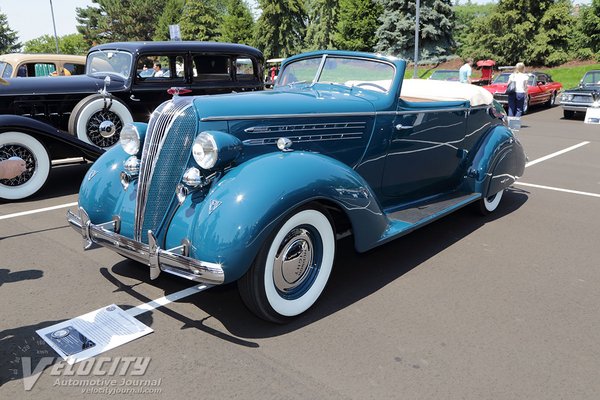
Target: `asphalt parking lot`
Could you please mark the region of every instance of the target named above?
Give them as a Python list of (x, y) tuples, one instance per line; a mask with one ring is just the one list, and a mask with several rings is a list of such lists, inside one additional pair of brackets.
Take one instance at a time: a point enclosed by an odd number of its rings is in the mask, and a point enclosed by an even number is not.
[[(561, 107), (535, 109), (523, 119), (519, 136), (530, 158), (523, 178), (506, 193), (497, 213), (483, 218), (465, 209), (391, 243), (362, 255), (354, 252), (350, 238), (341, 239), (331, 281), (315, 307), (289, 325), (278, 326), (259, 320), (244, 307), (234, 285), (212, 288), (140, 314), (137, 318), (155, 332), (102, 354), (117, 362), (127, 357), (147, 357), (151, 361), (143, 376), (113, 373), (117, 388), (141, 389), (139, 393), (129, 392), (124, 398), (283, 399), (594, 399), (600, 392), (600, 267), (600, 125), (585, 125), (582, 120), (563, 120)], [(54, 352), (36, 336), (36, 330), (114, 303), (126, 309), (190, 288), (191, 282), (164, 275), (151, 282), (147, 269), (104, 248), (83, 252), (81, 236), (68, 227), (64, 213), (76, 203), (78, 186), (89, 165), (69, 165), (53, 170), (49, 184), (34, 198), (21, 202), (0, 203), (0, 297), (2, 308), (0, 323), (0, 398), (81, 398), (96, 394), (98, 398), (121, 398), (84, 390), (101, 387), (110, 378), (80, 372), (53, 374), (52, 366), (41, 367), (35, 381), (23, 378), (24, 358), (30, 361), (31, 371)], [(136, 379), (156, 380), (153, 386), (136, 386)]]

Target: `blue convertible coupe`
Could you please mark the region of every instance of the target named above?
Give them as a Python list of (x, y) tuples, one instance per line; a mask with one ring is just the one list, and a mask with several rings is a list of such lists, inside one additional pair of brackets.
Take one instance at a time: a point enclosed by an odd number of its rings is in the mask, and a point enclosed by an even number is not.
[(120, 145), (109, 150), (92, 165), (81, 186), (78, 211), (68, 213), (69, 223), (82, 234), (88, 247), (95, 243), (149, 266), (151, 279), (164, 272), (211, 285), (236, 281), (244, 302), (259, 317), (281, 323), (308, 310), (322, 293), (333, 268), (337, 237), (350, 231), (357, 251), (363, 252), (399, 237), (473, 202), (485, 214), (496, 210), (504, 192), (523, 172), (526, 158), (522, 146), (503, 120), (503, 111), (484, 88), (460, 83), (403, 79), (406, 65), (404, 60), (372, 54), (340, 51), (319, 51), (295, 56), (285, 60), (273, 91), (193, 97), (176, 97), (158, 106), (147, 123), (132, 123), (121, 131)]

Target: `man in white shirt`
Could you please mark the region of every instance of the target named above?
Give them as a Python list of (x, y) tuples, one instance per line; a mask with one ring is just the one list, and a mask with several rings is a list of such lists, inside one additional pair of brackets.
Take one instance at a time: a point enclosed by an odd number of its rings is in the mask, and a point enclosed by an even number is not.
[(459, 81), (462, 83), (471, 83), (472, 68), (471, 67), (473, 63), (473, 59), (469, 58), (465, 60), (465, 64), (459, 69)]
[(157, 62), (155, 62), (153, 68), (155, 72), (154, 72), (152, 76), (155, 77), (162, 77), (164, 73), (164, 72), (161, 68), (161, 64)]

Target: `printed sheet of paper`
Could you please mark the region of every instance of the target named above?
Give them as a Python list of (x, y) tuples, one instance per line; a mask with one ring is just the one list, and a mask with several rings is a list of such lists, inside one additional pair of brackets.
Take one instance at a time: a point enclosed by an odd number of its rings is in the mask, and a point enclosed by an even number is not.
[(152, 329), (128, 314), (118, 306), (113, 304), (108, 306), (69, 320), (36, 331), (64, 360), (71, 364), (90, 358), (152, 332)]

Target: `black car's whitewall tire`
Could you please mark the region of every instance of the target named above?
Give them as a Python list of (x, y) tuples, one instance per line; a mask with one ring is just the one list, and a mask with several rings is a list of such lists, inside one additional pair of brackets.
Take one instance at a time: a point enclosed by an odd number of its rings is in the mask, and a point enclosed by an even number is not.
[(85, 142), (103, 148), (109, 148), (118, 143), (120, 132), (125, 123), (133, 122), (132, 114), (127, 107), (120, 101), (114, 98), (108, 99), (99, 94), (95, 94), (82, 99), (74, 108), (69, 118), (68, 127), (69, 132)]
[(15, 156), (22, 158), (26, 163), (26, 171), (19, 176), (12, 179), (8, 179), (0, 180), (0, 198), (4, 199), (13, 200), (25, 198), (34, 194), (40, 190), (46, 182), (50, 171), (50, 158), (46, 149), (40, 141), (29, 135), (21, 132), (13, 131), (9, 131), (0, 133), (0, 161)]
[(263, 246), (250, 270), (237, 283), (242, 298), (250, 310), (263, 319), (278, 323), (285, 323), (288, 319), (304, 312), (314, 304), (324, 289), (332, 270), (335, 253), (335, 234), (331, 223), (325, 212), (317, 208), (305, 208), (291, 214)]
[(493, 195), (487, 197), (483, 197), (483, 198), (479, 200), (479, 206), (480, 212), (484, 215), (490, 214), (496, 210), (501, 201), (504, 190), (502, 190), (497, 193)]

